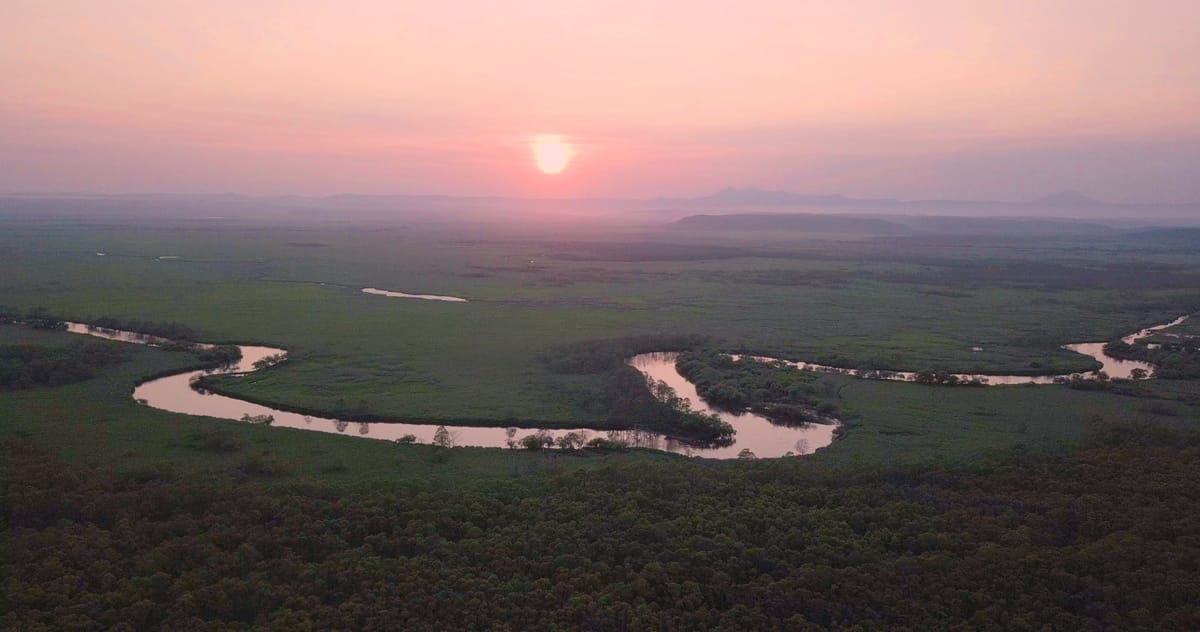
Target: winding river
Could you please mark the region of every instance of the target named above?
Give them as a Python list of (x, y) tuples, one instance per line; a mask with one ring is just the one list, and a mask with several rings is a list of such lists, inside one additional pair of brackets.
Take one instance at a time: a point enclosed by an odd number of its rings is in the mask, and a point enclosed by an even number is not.
[[(1061, 348), (1097, 359), (1103, 366), (1095, 371), (1078, 374), (1086, 378), (1095, 378), (1101, 371), (1110, 378), (1121, 379), (1133, 379), (1133, 371), (1141, 369), (1147, 377), (1153, 375), (1155, 367), (1150, 363), (1115, 358), (1104, 353), (1105, 342), (1085, 342), (1065, 345)], [(1029, 376), (1013, 375), (975, 374), (952, 374), (961, 382), (972, 382), (985, 386), (998, 386), (1040, 384), (1051, 384), (1070, 379), (1074, 374)], [(750, 356), (753, 360), (781, 363), (802, 370), (840, 374), (859, 374), (857, 370), (800, 361), (790, 361), (761, 356)], [(1138, 339), (1148, 337), (1156, 332), (1181, 324), (1190, 316), (1184, 315), (1170, 322), (1139, 330), (1122, 338), (1122, 343), (1131, 344)], [(917, 372), (868, 370), (868, 378), (894, 381), (916, 381)]]
[[(144, 382), (136, 387), (132, 396), (140, 403), (169, 412), (233, 420), (270, 415), (274, 418), (273, 426), (390, 440), (414, 437), (416, 442), (431, 443), (439, 424), (349, 422), (285, 411), (193, 388), (192, 382), (205, 374), (246, 374), (285, 358), (287, 351), (273, 347), (241, 345), (242, 357), (237, 364), (213, 370), (185, 372)], [(658, 434), (642, 431), (600, 431), (585, 428), (545, 430), (555, 438), (570, 432), (584, 432), (589, 438), (602, 437), (624, 441), (628, 444), (686, 455), (720, 459), (735, 458), (746, 449), (761, 458), (808, 454), (832, 443), (836, 426), (815, 424), (799, 427), (777, 425), (751, 412), (737, 413), (712, 409), (700, 398), (695, 388), (675, 368), (676, 353), (646, 353), (632, 357), (628, 362), (652, 380), (666, 382), (698, 412), (717, 414), (736, 429), (735, 443), (729, 447), (701, 448)], [(511, 438), (502, 427), (446, 426), (457, 446), (508, 448)], [(1097, 359), (1110, 377), (1129, 378), (1134, 368), (1153, 373), (1153, 365), (1121, 360), (1103, 354), (1104, 343), (1079, 343), (1064, 347)], [(152, 336), (68, 322), (69, 332), (130, 343), (161, 345), (172, 341)], [(1050, 383), (1068, 376), (980, 376), (964, 374), (960, 378), (986, 378), (989, 386)], [(851, 374), (849, 369), (799, 362), (778, 361), (800, 369)], [(1183, 322), (1185, 316), (1163, 325), (1147, 328), (1124, 337), (1127, 343)], [(887, 372), (872, 377), (912, 381), (915, 373)], [(540, 431), (536, 428), (517, 428), (515, 440)], [(755, 357), (767, 361), (779, 360)]]

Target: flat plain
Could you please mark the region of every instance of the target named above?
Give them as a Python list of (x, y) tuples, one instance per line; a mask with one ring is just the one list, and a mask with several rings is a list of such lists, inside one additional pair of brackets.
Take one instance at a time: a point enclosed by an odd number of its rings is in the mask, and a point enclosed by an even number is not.
[[(288, 349), (289, 361), (265, 371), (216, 383), (222, 392), (264, 403), (351, 416), (448, 424), (620, 427), (593, 405), (603, 394), (602, 376), (559, 372), (552, 362), (583, 345), (640, 336), (692, 335), (708, 348), (851, 367), (1005, 373), (1066, 373), (1094, 369), (1091, 359), (1059, 348), (1069, 342), (1107, 340), (1200, 308), (1200, 258), (1184, 244), (1155, 244), (1113, 235), (867, 236), (692, 231), (673, 227), (593, 229), (583, 233), (522, 230), (476, 239), (469, 230), (434, 226), (311, 224), (270, 227), (235, 221), (142, 220), (80, 227), (47, 220), (11, 221), (0, 238), (6, 273), (0, 284), (5, 303), (21, 311), (41, 307), (60, 317), (88, 321), (101, 316), (185, 325), (205, 341), (267, 344)], [(937, 388), (828, 376), (848, 421), (843, 438), (820, 455), (826, 459), (912, 459), (970, 454), (1017, 445), (1054, 446), (1079, 442), (1088, 423), (1150, 415), (1144, 396), (1191, 388), (1145, 384), (1136, 396), (1055, 387)], [(360, 292), (365, 287), (467, 298), (465, 303), (383, 297)], [(1168, 422), (1181, 423), (1199, 416), (1192, 397), (1174, 397)]]

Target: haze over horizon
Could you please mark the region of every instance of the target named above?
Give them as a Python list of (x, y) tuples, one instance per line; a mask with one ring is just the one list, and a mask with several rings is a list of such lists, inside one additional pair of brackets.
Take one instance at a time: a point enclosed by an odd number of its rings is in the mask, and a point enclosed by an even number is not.
[[(1063, 1), (1051, 3), (880, 1), (845, 6), (835, 3), (751, 2), (732, 12), (722, 3), (530, 1), (502, 4), (463, 0), (434, 4), (366, 2), (352, 10), (332, 2), (174, 5), (138, 1), (41, 3), (16, 0), (0, 6), (0, 73), (7, 87), (0, 99), (0, 191), (294, 194), (424, 194), (530, 197), (699, 197), (725, 186), (905, 199), (1029, 200), (1067, 189), (1113, 203), (1195, 203), (1200, 197), (1200, 3), (1172, 0), (1142, 3)], [(560, 137), (570, 150), (558, 175), (539, 172), (529, 145)]]

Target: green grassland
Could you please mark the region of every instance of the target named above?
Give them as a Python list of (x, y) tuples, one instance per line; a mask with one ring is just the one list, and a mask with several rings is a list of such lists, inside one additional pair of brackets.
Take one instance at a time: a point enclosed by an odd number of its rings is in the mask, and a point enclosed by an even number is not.
[[(174, 476), (207, 479), (240, 479), (272, 484), (318, 479), (334, 486), (396, 480), (422, 484), (454, 484), (536, 474), (548, 467), (559, 470), (593, 466), (600, 462), (635, 463), (675, 458), (658, 452), (635, 450), (609, 455), (562, 457), (496, 450), (455, 448), (447, 458), (431, 446), (409, 445), (283, 428), (272, 428), (164, 412), (135, 403), (131, 395), (134, 385), (147, 378), (197, 365), (197, 360), (192, 354), (111, 342), (131, 352), (129, 361), (108, 368), (101, 376), (79, 383), (51, 388), (38, 388), (0, 393), (0, 438), (27, 440), (51, 450), (64, 460), (133, 475), (152, 475), (157, 468), (166, 468)], [(23, 327), (0, 324), (0, 345), (35, 344), (54, 347), (77, 343), (82, 337), (64, 332), (31, 331)]]
[[(193, 417), (160, 411), (137, 404), (130, 395), (137, 381), (197, 364), (193, 355), (113, 342), (131, 349), (131, 359), (88, 381), (65, 386), (0, 393), (0, 436), (27, 439), (56, 452), (64, 459), (132, 473), (147, 472), (167, 464), (175, 475), (222, 478), (248, 471), (270, 484), (318, 479), (335, 485), (391, 481), (460, 483), (541, 473), (547, 466), (554, 469), (673, 462), (680, 458), (641, 450), (580, 456), (455, 447), (447, 456), (430, 446), (410, 445)], [(830, 447), (804, 459), (822, 467), (941, 460), (960, 463), (1016, 447), (1052, 451), (1077, 445), (1090, 429), (1134, 421), (1147, 421), (1185, 428), (1200, 423), (1200, 384), (1170, 380), (1142, 386), (1135, 395), (1075, 390), (1061, 386), (986, 388), (931, 387), (914, 384), (860, 380), (844, 376), (823, 376), (837, 396), (848, 425), (845, 434)], [(27, 343), (60, 346), (77, 341), (80, 336), (63, 332), (32, 332), (19, 326), (0, 326), (0, 345)], [(267, 476), (252, 470), (262, 461), (270, 466)]]
[[(212, 341), (260, 342), (289, 349), (290, 362), (243, 380), (226, 382), (221, 390), (260, 401), (324, 411), (347, 405), (377, 417), (464, 423), (513, 421), (558, 426), (600, 422), (593, 413), (574, 406), (542, 359), (548, 351), (571, 343), (639, 334), (705, 334), (714, 348), (860, 367), (997, 372), (1065, 372), (1091, 369), (1092, 361), (1057, 348), (1066, 342), (1107, 339), (1197, 307), (1199, 282), (1176, 251), (1135, 250), (1122, 244), (1041, 240), (999, 243), (792, 239), (623, 231), (600, 233), (473, 238), (468, 231), (414, 227), (256, 227), (251, 225), (155, 224), (77, 228), (37, 222), (8, 226), (0, 238), (5, 273), (0, 283), (4, 303), (23, 308), (41, 307), (78, 320), (102, 315), (184, 323)], [(464, 296), (469, 303), (444, 303), (364, 295), (360, 287)]]
[[(714, 461), (647, 451), (530, 451), (412, 445), (174, 414), (139, 405), (130, 396), (138, 381), (198, 364), (191, 352), (99, 342), (128, 349), (127, 359), (71, 385), (0, 392), (0, 620), (7, 629), (266, 629), (937, 629), (952, 621), (977, 629), (1195, 629), (1196, 465), (1200, 442), (1200, 380), (1152, 380), (1083, 391), (1060, 385), (982, 388), (931, 386), (824, 375), (805, 380), (841, 411), (845, 430), (832, 445), (802, 458)], [(237, 383), (242, 396), (335, 407), (340, 400), (397, 417), (535, 419), (552, 426), (586, 418), (561, 387), (588, 388), (599, 374), (555, 374), (544, 353), (633, 335), (702, 334), (715, 349), (914, 368), (1017, 370), (1090, 368), (1058, 344), (1110, 338), (1196, 308), (1195, 254), (1068, 242), (900, 244), (851, 239), (827, 242), (744, 236), (737, 246), (679, 234), (667, 249), (645, 244), (664, 235), (614, 233), (607, 242), (550, 238), (468, 243), (438, 231), (200, 229), (194, 226), (61, 228), (35, 222), (0, 231), (0, 303), (82, 319), (101, 315), (185, 324), (210, 341), (262, 342), (290, 349), (292, 360)], [(0, 324), (0, 345), (61, 347), (79, 342), (76, 334)], [(437, 303), (362, 295), (368, 286), (468, 297), (469, 304)]]

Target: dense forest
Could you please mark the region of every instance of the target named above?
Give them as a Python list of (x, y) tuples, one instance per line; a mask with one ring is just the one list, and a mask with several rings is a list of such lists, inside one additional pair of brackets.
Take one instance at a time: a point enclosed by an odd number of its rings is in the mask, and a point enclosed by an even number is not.
[(167, 465), (119, 477), (58, 462), (49, 454), (18, 441), (4, 445), (2, 627), (13, 630), (306, 629), (406, 630), (865, 629), (1197, 629), (1200, 615), (1194, 604), (1200, 567), (1200, 437), (1165, 431), (1123, 428), (1099, 435), (1081, 452), (1044, 455), (1010, 453), (976, 466), (824, 471), (793, 460), (715, 464), (682, 460), (649, 467), (615, 466), (447, 489), (401, 484), (348, 491), (312, 484), (266, 487), (272, 468), (247, 468), (241, 483), (181, 480)]

